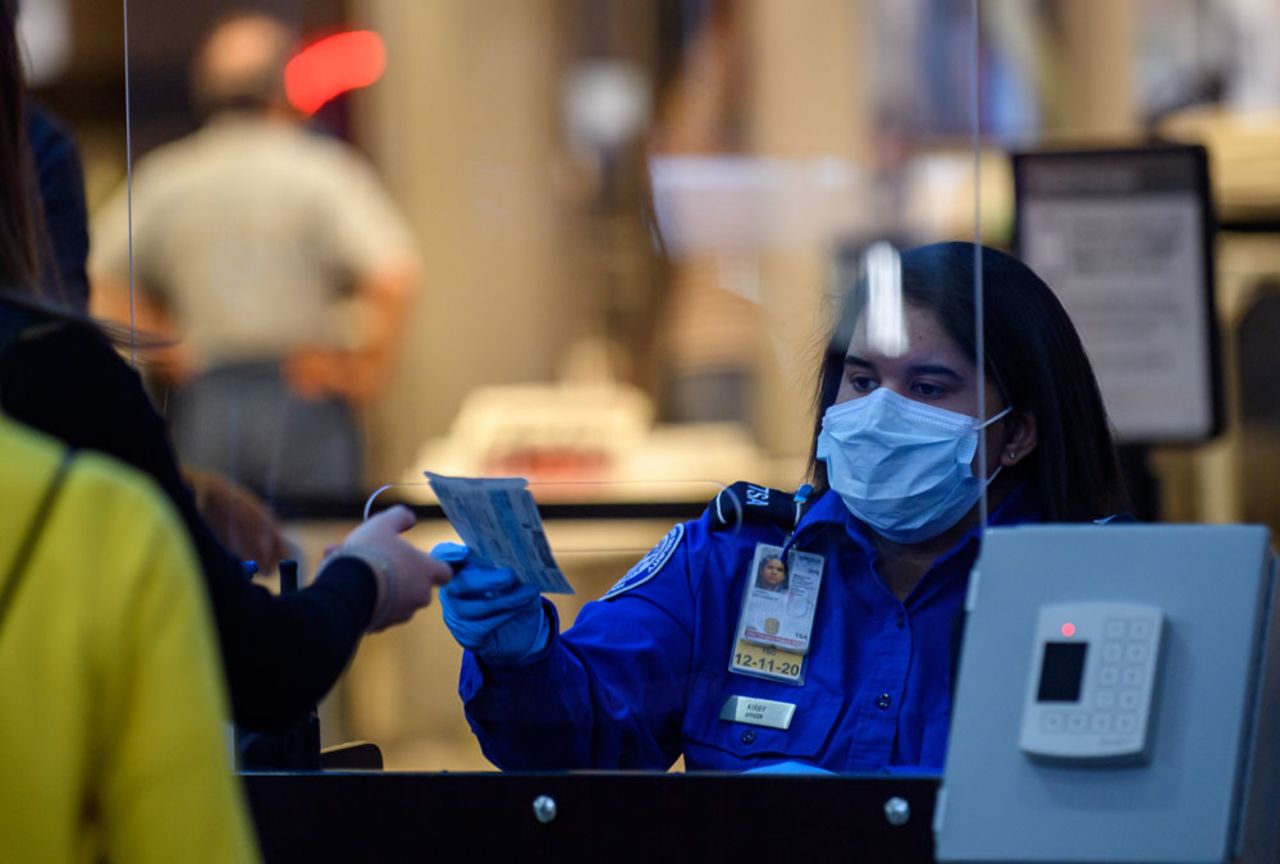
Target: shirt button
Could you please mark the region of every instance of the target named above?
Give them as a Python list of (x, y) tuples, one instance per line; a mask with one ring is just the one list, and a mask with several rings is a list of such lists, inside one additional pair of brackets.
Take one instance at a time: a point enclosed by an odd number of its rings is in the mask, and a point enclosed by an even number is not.
[(899, 613), (896, 618), (896, 625), (898, 629), (903, 629), (905, 625), (905, 613)]
[(756, 731), (752, 729), (748, 729), (743, 732), (740, 739), (743, 744), (750, 744), (754, 742), (756, 738)]
[(886, 710), (890, 707), (892, 702), (890, 694), (886, 693), (882, 693), (877, 698), (875, 703), (878, 708), (882, 710)]

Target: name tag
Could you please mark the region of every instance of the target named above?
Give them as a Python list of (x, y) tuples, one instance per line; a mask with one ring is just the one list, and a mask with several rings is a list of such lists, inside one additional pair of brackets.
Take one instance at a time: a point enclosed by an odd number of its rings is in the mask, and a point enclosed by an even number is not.
[(720, 720), (745, 723), (783, 730), (788, 729), (796, 709), (795, 704), (753, 697), (735, 695), (728, 698), (721, 709)]

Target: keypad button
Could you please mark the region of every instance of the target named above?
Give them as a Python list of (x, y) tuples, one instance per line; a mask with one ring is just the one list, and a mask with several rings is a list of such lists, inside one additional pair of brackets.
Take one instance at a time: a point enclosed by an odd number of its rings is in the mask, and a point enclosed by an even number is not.
[(1113, 707), (1115, 703), (1115, 691), (1111, 690), (1101, 690), (1097, 692), (1096, 703), (1096, 707), (1100, 709), (1109, 709)]
[(1123, 710), (1136, 710), (1139, 706), (1141, 702), (1140, 692), (1133, 690), (1125, 690), (1120, 693), (1119, 698), (1119, 707)]
[(1142, 667), (1127, 667), (1122, 671), (1121, 680), (1124, 685), (1131, 686), (1139, 686), (1143, 681), (1144, 676)]
[(1099, 713), (1091, 716), (1090, 721), (1090, 731), (1096, 733), (1104, 734), (1110, 731), (1112, 719), (1111, 714)]
[(1128, 630), (1129, 638), (1137, 640), (1146, 640), (1150, 638), (1152, 634), (1151, 622), (1147, 620), (1139, 619), (1130, 622)]
[(1149, 646), (1144, 643), (1133, 643), (1126, 646), (1124, 657), (1125, 661), (1129, 663), (1142, 663), (1146, 661), (1149, 651)]
[(1060, 712), (1047, 712), (1043, 714), (1041, 723), (1043, 731), (1050, 733), (1058, 733), (1062, 731), (1064, 727), (1065, 721), (1064, 715)]
[(1119, 643), (1110, 642), (1103, 645), (1103, 658), (1104, 662), (1113, 663), (1119, 662), (1122, 658), (1123, 654), (1123, 646)]
[(1074, 712), (1068, 715), (1067, 722), (1067, 732), (1078, 733), (1086, 731), (1088, 727), (1088, 715), (1078, 712)]
[(1118, 639), (1123, 638), (1126, 632), (1126, 622), (1118, 619), (1111, 619), (1106, 622), (1104, 631), (1107, 638), (1112, 639)]
[(1103, 686), (1113, 686), (1117, 684), (1119, 680), (1119, 670), (1115, 667), (1104, 667), (1099, 674), (1099, 683)]
[(1116, 717), (1114, 725), (1116, 733), (1126, 734), (1130, 734), (1137, 731), (1137, 719), (1136, 715), (1130, 714), (1121, 714)]

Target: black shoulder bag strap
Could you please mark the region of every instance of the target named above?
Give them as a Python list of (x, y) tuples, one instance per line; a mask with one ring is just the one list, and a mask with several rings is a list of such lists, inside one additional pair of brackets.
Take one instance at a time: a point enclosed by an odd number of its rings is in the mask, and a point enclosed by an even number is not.
[(68, 447), (63, 453), (60, 461), (36, 509), (26, 533), (21, 542), (0, 586), (0, 634), (4, 629), (4, 622), (27, 566), (47, 522), (59, 492), (73, 462), (74, 450)]

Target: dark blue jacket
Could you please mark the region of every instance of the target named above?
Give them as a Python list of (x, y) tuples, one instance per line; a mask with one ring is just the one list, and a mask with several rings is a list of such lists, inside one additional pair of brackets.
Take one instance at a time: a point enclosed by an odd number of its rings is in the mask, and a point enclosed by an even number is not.
[[(817, 499), (798, 524), (790, 544), (826, 561), (802, 687), (729, 671), (738, 617), (756, 543), (785, 544), (788, 530), (774, 522), (744, 522), (738, 530), (717, 529), (714, 506), (701, 519), (676, 526), (603, 600), (586, 604), (570, 631), (553, 637), (545, 650), (517, 669), (490, 669), (468, 652), (463, 661), (460, 689), (469, 720), (486, 755), (503, 770), (666, 769), (683, 753), (686, 769), (740, 771), (785, 761), (798, 761), (836, 772), (878, 772), (897, 769), (940, 772), (943, 767), (950, 709), (951, 637), (979, 544), (974, 531), (936, 562), (904, 603), (897, 600), (874, 570), (875, 553), (865, 527), (851, 516), (837, 495), (829, 492)], [(789, 729), (781, 730), (719, 719), (730, 696), (760, 697), (797, 705)], [(994, 525), (1034, 519), (1015, 492), (991, 518)]]

